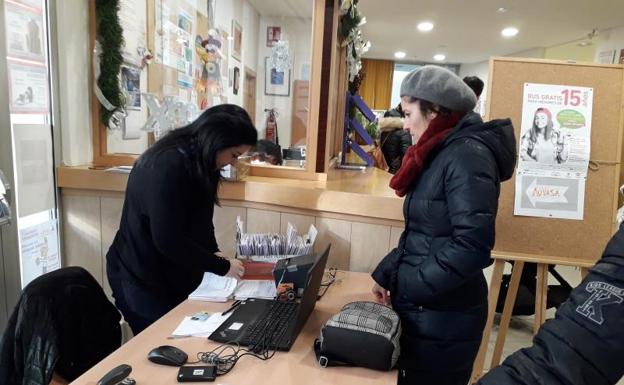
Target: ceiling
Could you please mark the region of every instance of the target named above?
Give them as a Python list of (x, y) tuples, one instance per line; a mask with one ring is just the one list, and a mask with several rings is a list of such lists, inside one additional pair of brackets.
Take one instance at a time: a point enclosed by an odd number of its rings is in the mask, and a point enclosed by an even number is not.
[[(445, 53), (447, 63), (473, 63), (486, 60), (491, 56), (500, 56), (540, 47), (549, 47), (585, 38), (595, 27), (599, 31), (594, 40), (600, 38), (600, 31), (615, 27), (624, 26), (624, 0), (424, 0), (359, 0), (359, 11), (368, 21), (362, 28), (364, 40), (369, 40), (373, 44), (365, 57), (394, 60), (394, 51), (404, 51), (407, 55), (403, 61), (420, 61), (431, 62), (434, 54)], [(433, 22), (435, 26), (428, 34), (416, 30), (417, 23), (425, 20)], [(503, 38), (500, 33), (502, 29), (509, 26), (517, 27), (520, 33), (512, 38)], [(256, 0), (251, 3), (274, 3), (283, 1)], [(507, 8), (505, 13), (496, 12), (499, 7)]]
[(313, 4), (313, 0), (248, 0), (251, 5), (256, 9), (261, 16), (284, 17), (294, 17), (311, 19), (313, 10), (312, 6)]

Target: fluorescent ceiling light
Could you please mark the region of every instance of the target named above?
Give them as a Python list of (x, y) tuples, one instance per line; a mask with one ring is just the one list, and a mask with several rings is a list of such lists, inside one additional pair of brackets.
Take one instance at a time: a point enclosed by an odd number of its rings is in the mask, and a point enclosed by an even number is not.
[(406, 53), (402, 51), (398, 51), (394, 53), (394, 57), (398, 59), (402, 59), (406, 57)]
[(422, 31), (423, 32), (428, 32), (432, 30), (434, 26), (433, 23), (426, 21), (424, 22), (422, 22), (417, 25), (418, 30)]
[(447, 57), (443, 54), (438, 54), (434, 55), (433, 59), (437, 61), (444, 61), (446, 58)]
[(507, 37), (513, 37), (517, 35), (519, 31), (517, 28), (511, 27), (507, 27), (501, 31), (502, 36)]
[(497, 10), (498, 13), (504, 13), (508, 11), (508, 9), (504, 7), (499, 7)]

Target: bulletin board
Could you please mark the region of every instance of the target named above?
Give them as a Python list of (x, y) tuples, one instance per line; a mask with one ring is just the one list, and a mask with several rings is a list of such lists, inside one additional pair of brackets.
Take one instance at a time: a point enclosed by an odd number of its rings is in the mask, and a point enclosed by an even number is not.
[(624, 65), (603, 65), (532, 59), (504, 58), (491, 58), (488, 93), (487, 119), (510, 118), (513, 123), (517, 141), (519, 141), (524, 83), (534, 83), (590, 87), (594, 89), (591, 137), (590, 169), (586, 181), (583, 220), (569, 220), (520, 216), (514, 216), (515, 177), (501, 185), (501, 189), (496, 227), (496, 242), (493, 253), (495, 257), (512, 260), (590, 267), (599, 259), (608, 241), (616, 229), (615, 221), (618, 204), (618, 189), (622, 181), (621, 174), (622, 138), (623, 129)]

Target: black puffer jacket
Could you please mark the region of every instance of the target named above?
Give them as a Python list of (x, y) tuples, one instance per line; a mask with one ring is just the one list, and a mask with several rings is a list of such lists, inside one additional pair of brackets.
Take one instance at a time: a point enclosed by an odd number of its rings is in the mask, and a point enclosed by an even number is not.
[(378, 124), (381, 132), (380, 137), (380, 146), (385, 159), (389, 167), (388, 172), (395, 174), (401, 166), (403, 158), (407, 150), (412, 144), (412, 140), (411, 136), (407, 131), (403, 130), (403, 120), (399, 117), (385, 117), (379, 119)]
[(404, 204), (405, 229), (400, 239), (399, 246), (384, 258), (373, 274), (374, 281), (391, 291), (393, 308), (400, 314), (403, 327), (400, 366), (418, 372), (443, 373), (469, 371), (477, 351), (487, 315), (487, 288), (482, 269), (490, 264), (490, 253), (494, 240), (500, 182), (512, 177), (516, 156), (516, 144), (510, 120), (496, 120), (484, 124), (478, 114), (468, 113), (440, 146), (430, 154), (420, 177), (406, 197)]
[(540, 384), (559, 385), (600, 385), (615, 384), (624, 374), (624, 228), (622, 226), (607, 245), (602, 257), (577, 288), (573, 290), (569, 298), (557, 311), (554, 319), (545, 323), (534, 338), (532, 346), (518, 351), (507, 358), (502, 365), (492, 370), (479, 381), (479, 385), (536, 385)]
[(49, 384), (54, 371), (70, 382), (103, 359), (121, 345), (120, 314), (106, 296), (100, 286), (87, 271), (79, 267), (68, 267), (45, 274), (34, 280), (26, 286), (3, 334), (0, 344), (0, 385), (28, 385)]

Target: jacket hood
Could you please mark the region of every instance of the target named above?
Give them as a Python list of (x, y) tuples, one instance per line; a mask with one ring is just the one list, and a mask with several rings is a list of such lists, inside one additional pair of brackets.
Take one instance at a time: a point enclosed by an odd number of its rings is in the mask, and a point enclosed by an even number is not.
[(399, 117), (383, 117), (378, 119), (378, 126), (381, 131), (392, 131), (396, 129), (403, 129), (403, 119)]
[(445, 141), (444, 147), (453, 141), (464, 138), (472, 138), (481, 142), (491, 151), (495, 158), (498, 166), (501, 181), (506, 181), (512, 177), (515, 167), (517, 159), (517, 151), (516, 140), (512, 123), (510, 119), (497, 119), (484, 123), (479, 115), (473, 112), (469, 112), (465, 117), (463, 117)]

